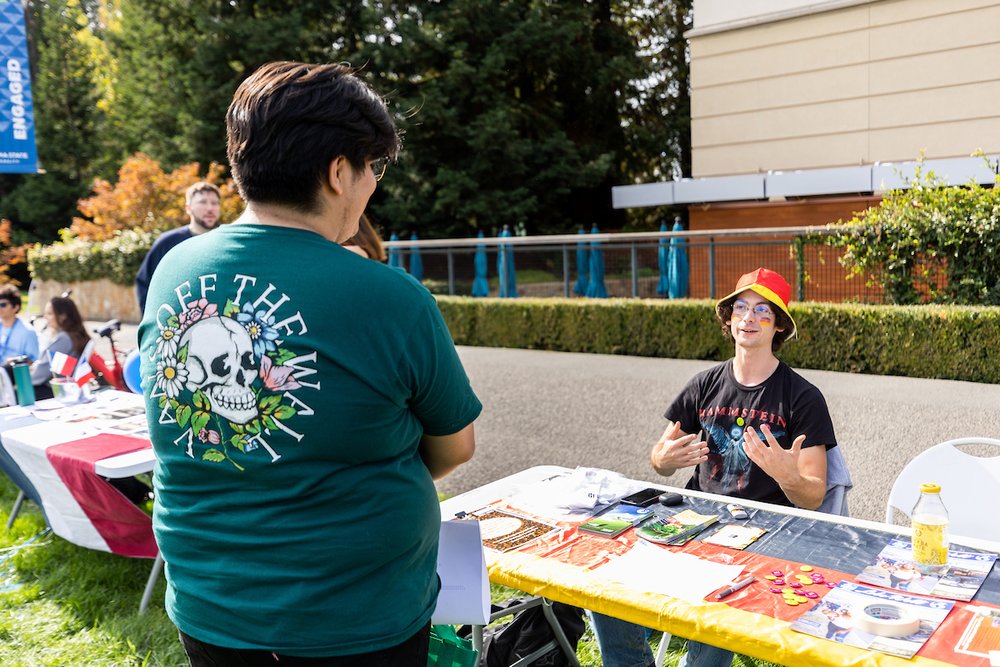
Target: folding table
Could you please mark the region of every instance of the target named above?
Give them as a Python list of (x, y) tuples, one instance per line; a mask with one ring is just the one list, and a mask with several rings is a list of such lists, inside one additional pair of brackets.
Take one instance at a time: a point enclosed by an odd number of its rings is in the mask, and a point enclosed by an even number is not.
[[(522, 507), (508, 508), (561, 527), (560, 531), (508, 552), (486, 551), (491, 581), (552, 600), (577, 606), (782, 664), (843, 666), (880, 665), (926, 667), (946, 665), (989, 667), (989, 659), (955, 653), (954, 646), (978, 606), (1000, 608), (1000, 573), (994, 568), (972, 603), (957, 602), (947, 618), (913, 659), (905, 659), (836, 643), (790, 630), (790, 622), (813, 607), (812, 603), (792, 608), (761, 584), (745, 588), (719, 602), (706, 600), (697, 604), (610, 581), (594, 574), (599, 562), (586, 560), (597, 553), (604, 559), (625, 553), (638, 541), (632, 530), (615, 539), (579, 534), (574, 525), (528, 512)], [(691, 541), (682, 551), (707, 558), (722, 558), (743, 566), (760, 580), (780, 562), (789, 570), (805, 563), (828, 571), (833, 579), (849, 581), (873, 560), (890, 538), (909, 534), (908, 528), (743, 500), (740, 504), (755, 511), (768, 532), (742, 552)], [(548, 478), (571, 472), (558, 466), (537, 466), (442, 502), (442, 520), (489, 505), (505, 506), (505, 499)], [(724, 505), (732, 498), (662, 486), (685, 496), (688, 506), (699, 512), (725, 514)], [(999, 543), (953, 536), (952, 544), (1000, 553)]]

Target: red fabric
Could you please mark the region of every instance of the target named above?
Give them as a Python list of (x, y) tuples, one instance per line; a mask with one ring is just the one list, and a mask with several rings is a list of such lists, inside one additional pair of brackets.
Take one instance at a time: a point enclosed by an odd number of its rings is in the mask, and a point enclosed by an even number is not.
[[(790, 575), (805, 574), (800, 568), (802, 563), (775, 558), (764, 555), (721, 547), (694, 540), (682, 547), (661, 547), (674, 551), (695, 555), (703, 559), (733, 565), (743, 565), (747, 574), (752, 574), (758, 579), (751, 585), (724, 598), (721, 602), (733, 608), (770, 617), (791, 623), (821, 600), (830, 589), (822, 584), (805, 586), (800, 590), (818, 593), (818, 598), (794, 607), (785, 604), (782, 595), (769, 592), (772, 587), (783, 588), (787, 586), (773, 586), (765, 577), (778, 569)], [(611, 539), (570, 530), (564, 530), (524, 546), (519, 551), (553, 559), (585, 569), (592, 569), (606, 562), (610, 555), (620, 555), (628, 551), (639, 539), (631, 529), (617, 538)], [(990, 667), (989, 659), (955, 652), (954, 648), (965, 630), (974, 613), (968, 609), (970, 605), (999, 608), (995, 605), (980, 602), (968, 603), (955, 601), (955, 606), (917, 655), (922, 657), (970, 667)], [(855, 575), (815, 566), (813, 571), (822, 574), (825, 581), (837, 583), (843, 580), (855, 582)], [(547, 522), (566, 528), (574, 528), (579, 522)], [(508, 508), (515, 512), (525, 514), (520, 509)], [(713, 593), (706, 600), (715, 602)]]
[(48, 447), (46, 455), (66, 486), (96, 529), (104, 539), (113, 553), (131, 557), (155, 558), (158, 551), (152, 532), (151, 518), (95, 472), (95, 463), (102, 459), (150, 447), (149, 441), (121, 435), (103, 434)]

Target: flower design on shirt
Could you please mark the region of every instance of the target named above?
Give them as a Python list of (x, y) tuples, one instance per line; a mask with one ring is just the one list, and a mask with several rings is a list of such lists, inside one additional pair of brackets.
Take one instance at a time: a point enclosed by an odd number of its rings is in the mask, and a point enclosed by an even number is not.
[(273, 391), (281, 391), (298, 389), (301, 385), (294, 377), (292, 368), (285, 366), (276, 366), (270, 357), (264, 355), (261, 359), (260, 375), (265, 387)]
[(272, 328), (275, 320), (273, 315), (268, 317), (264, 310), (254, 311), (253, 303), (245, 303), (240, 311), (236, 316), (237, 321), (244, 325), (252, 340), (254, 351), (258, 358), (263, 357), (266, 352), (274, 351), (276, 347), (275, 341), (278, 337), (278, 332)]
[(214, 463), (228, 463), (240, 470), (245, 469), (240, 457), (257, 456), (262, 449), (276, 462), (282, 455), (270, 445), (279, 432), (297, 435), (288, 424), (298, 413), (299, 402), (289, 392), (303, 388), (294, 374), (303, 367), (295, 365), (296, 353), (279, 344), (274, 317), (246, 302), (241, 308), (228, 299), (222, 308), (201, 298), (161, 323), (153, 357), (156, 367), (154, 398), (159, 398), (161, 423), (175, 423), (183, 432), (176, 444), (186, 444), (188, 456)]
[(176, 398), (181, 391), (188, 377), (188, 371), (184, 364), (179, 362), (174, 356), (169, 355), (165, 355), (157, 362), (156, 371), (156, 387), (163, 390), (167, 397), (171, 398)]
[(172, 326), (167, 326), (161, 330), (160, 335), (157, 341), (156, 355), (160, 357), (169, 356), (176, 356), (177, 352), (177, 344), (179, 336), (179, 328)]
[(188, 304), (187, 308), (181, 312), (178, 319), (181, 327), (187, 327), (196, 322), (202, 319), (215, 316), (217, 315), (217, 306), (208, 302), (206, 298), (202, 298), (193, 304)]

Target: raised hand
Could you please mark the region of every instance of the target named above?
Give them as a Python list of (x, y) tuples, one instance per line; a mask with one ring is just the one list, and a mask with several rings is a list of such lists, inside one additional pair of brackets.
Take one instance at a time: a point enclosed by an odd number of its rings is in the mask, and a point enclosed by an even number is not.
[(651, 465), (661, 475), (668, 476), (674, 473), (677, 469), (699, 464), (707, 460), (708, 448), (705, 441), (699, 439), (700, 434), (685, 434), (681, 429), (679, 422), (671, 422), (652, 449), (650, 456)]
[(766, 441), (762, 440), (759, 434), (753, 427), (746, 427), (743, 448), (749, 458), (759, 467), (782, 486), (801, 477), (799, 465), (799, 459), (801, 455), (801, 447), (806, 438), (805, 434), (800, 435), (794, 440), (790, 449), (783, 449), (774, 437), (767, 424), (761, 424), (760, 429)]

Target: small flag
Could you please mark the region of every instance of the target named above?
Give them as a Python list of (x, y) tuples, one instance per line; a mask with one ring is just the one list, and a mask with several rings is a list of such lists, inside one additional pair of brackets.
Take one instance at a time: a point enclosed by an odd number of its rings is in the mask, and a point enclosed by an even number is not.
[(77, 359), (61, 352), (54, 352), (51, 357), (50, 366), (53, 373), (64, 376), (70, 376), (73, 372), (77, 364)]
[(75, 380), (76, 384), (82, 387), (88, 383), (91, 380), (95, 379), (95, 375), (89, 363), (85, 360), (78, 363), (73, 374), (73, 379)]

